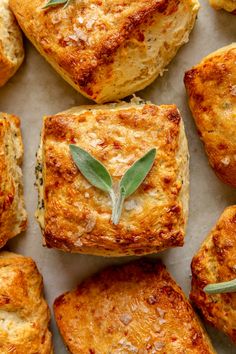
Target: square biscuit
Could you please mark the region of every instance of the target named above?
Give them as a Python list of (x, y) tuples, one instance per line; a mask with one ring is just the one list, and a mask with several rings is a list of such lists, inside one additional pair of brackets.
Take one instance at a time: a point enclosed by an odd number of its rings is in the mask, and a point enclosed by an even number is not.
[(0, 255), (0, 354), (7, 354), (11, 353), (22, 354), (53, 354), (52, 337), (48, 328), (50, 317), (49, 309), (43, 295), (43, 281), (35, 263), (31, 258), (8, 252), (1, 252)]
[(100, 273), (84, 281), (73, 291), (68, 292), (57, 298), (54, 303), (55, 318), (61, 334), (71, 354), (104, 353), (118, 354), (123, 353), (145, 353), (178, 354), (183, 353), (190, 354), (211, 354), (215, 352), (206, 334), (190, 304), (179, 287), (171, 277), (162, 263), (158, 261), (153, 262), (146, 260), (141, 260), (129, 264), (107, 268)]
[(196, 66), (186, 72), (184, 80), (189, 99), (189, 105), (193, 115), (199, 135), (204, 145), (210, 164), (219, 178), (225, 183), (229, 184), (236, 188), (236, 143), (235, 139), (236, 121), (236, 42), (212, 53), (206, 57)]
[[(46, 245), (66, 251), (111, 256), (130, 255), (135, 254), (139, 255), (161, 251), (166, 248), (183, 245), (188, 211), (188, 149), (182, 120), (176, 106), (158, 106), (142, 103), (138, 104), (134, 103), (122, 103), (99, 106), (76, 107), (53, 116), (45, 117), (42, 134), (41, 144), (38, 155), (37, 177), (40, 195), (37, 216), (42, 228)], [(129, 167), (149, 150), (155, 146), (157, 153), (153, 167), (145, 180), (135, 193), (126, 199), (119, 224), (115, 226), (111, 221), (111, 204), (109, 195), (92, 186), (83, 176), (75, 165), (69, 151), (69, 146), (72, 142), (86, 150), (103, 163), (110, 173), (116, 185)]]
[(8, 240), (9, 239), (17, 235), (26, 229), (27, 219), (23, 195), (23, 186), (21, 166), (23, 155), (23, 146), (20, 128), (20, 121), (18, 117), (4, 113), (0, 113), (0, 247), (3, 247)]
[(225, 333), (236, 343), (236, 293), (214, 294), (206, 294), (203, 290), (206, 285), (214, 283), (229, 281), (236, 278), (236, 206), (234, 205), (225, 209), (223, 213), (195, 256), (192, 261), (192, 289), (190, 298), (196, 306), (201, 312), (205, 320), (212, 325)]
[(111, 102), (125, 97), (144, 88), (154, 81), (156, 77), (163, 74), (165, 68), (176, 54), (180, 46), (187, 42), (199, 9), (199, 2), (195, 0), (144, 0), (134, 1), (115, 0), (97, 1), (92, 0), (80, 1), (69, 1), (68, 6), (61, 5), (43, 9), (49, 0), (10, 0), (10, 5), (22, 29), (38, 50), (62, 77), (81, 93), (99, 103)]
[[(76, 107), (53, 116), (45, 117), (40, 148), (38, 155), (37, 179), (39, 188), (39, 204), (37, 216), (43, 231), (44, 238), (47, 246), (57, 248), (66, 251), (112, 256), (153, 253), (171, 247), (183, 245), (188, 211), (188, 150), (182, 120), (176, 106), (156, 106), (152, 104), (137, 104), (133, 102), (97, 106)], [(154, 165), (144, 182), (133, 195), (126, 199), (119, 224), (115, 226), (111, 221), (111, 204), (109, 196), (91, 185), (82, 175), (75, 165), (69, 152), (70, 143), (76, 144), (86, 150), (103, 163), (110, 173), (116, 185), (129, 167), (150, 149), (156, 147), (157, 153)]]
[[(62, 249), (66, 251), (110, 255), (143, 254), (162, 250), (168, 247), (183, 245), (188, 205), (188, 150), (181, 117), (175, 106), (164, 106), (158, 107), (151, 104), (121, 103), (102, 106), (91, 106), (77, 107), (65, 112), (45, 118), (40, 149), (38, 155), (38, 182), (40, 194), (38, 216), (47, 246)], [(91, 186), (78, 170), (74, 164), (69, 152), (69, 143), (77, 144), (88, 151), (107, 167), (114, 181), (118, 182), (127, 169), (131, 165), (148, 150), (153, 147), (157, 147), (157, 154), (155, 163), (147, 178), (137, 191), (126, 200), (120, 222), (116, 227), (111, 222), (111, 205), (108, 195)]]

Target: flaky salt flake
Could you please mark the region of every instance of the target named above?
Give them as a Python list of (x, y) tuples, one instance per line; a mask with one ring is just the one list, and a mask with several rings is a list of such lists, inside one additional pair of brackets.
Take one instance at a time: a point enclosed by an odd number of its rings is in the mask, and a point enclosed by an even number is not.
[(167, 321), (166, 320), (161, 318), (160, 320), (159, 318), (159, 324), (161, 325), (166, 323)]
[(128, 325), (132, 320), (132, 316), (130, 314), (124, 313), (126, 314), (122, 314), (119, 318), (121, 322), (125, 325)]
[(234, 96), (236, 96), (236, 85), (233, 85), (231, 88), (231, 94)]
[(119, 344), (125, 349), (129, 350), (132, 353), (138, 353), (138, 348), (133, 345), (132, 343), (128, 342), (126, 338), (122, 338), (118, 343)]
[(83, 24), (84, 20), (80, 15), (78, 18), (78, 22), (81, 24)]
[(132, 199), (128, 201), (126, 201), (124, 206), (127, 211), (133, 210), (138, 208), (138, 204), (136, 200), (132, 200)]
[(163, 342), (155, 342), (154, 345), (155, 349), (158, 351), (162, 350), (165, 345)]
[(147, 301), (150, 305), (154, 305), (157, 301), (156, 297), (154, 295), (150, 295), (147, 300)]
[(156, 310), (161, 318), (164, 318), (164, 316), (166, 312), (167, 311), (165, 311), (162, 309), (158, 307), (157, 306)]
[(83, 244), (79, 238), (75, 243), (75, 246), (80, 247), (84, 246), (83, 245)]
[(230, 157), (229, 156), (225, 156), (222, 160), (221, 158), (221, 163), (226, 166), (228, 166), (230, 163)]
[(86, 24), (86, 28), (88, 29), (92, 29), (92, 28), (95, 23), (96, 19), (92, 18), (88, 20)]

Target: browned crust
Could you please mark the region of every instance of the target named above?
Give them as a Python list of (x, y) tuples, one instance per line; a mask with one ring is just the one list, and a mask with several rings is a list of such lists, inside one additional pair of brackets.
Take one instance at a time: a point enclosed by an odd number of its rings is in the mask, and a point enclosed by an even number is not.
[[(51, 8), (43, 11), (42, 7), (46, 2), (42, 0), (35, 0), (33, 4), (31, 0), (10, 0), (10, 5), (21, 27), (30, 40), (33, 42), (42, 55), (46, 57), (60, 74), (77, 89), (87, 96), (95, 100), (103, 101), (99, 95), (101, 88), (100, 81), (104, 80), (104, 86), (109, 76), (109, 69), (112, 76), (112, 67), (109, 66), (114, 62), (117, 51), (126, 44), (127, 40), (133, 39), (141, 43), (144, 42), (143, 26), (148, 27), (156, 20), (153, 18), (159, 14), (166, 16), (178, 11), (179, 0), (153, 0), (149, 1), (143, 0), (136, 4), (132, 12), (124, 15), (113, 29), (108, 31), (108, 34), (103, 36), (91, 46), (84, 41), (76, 46), (68, 46), (66, 40), (63, 36), (63, 30), (66, 31), (66, 28), (60, 28), (60, 24), (52, 23), (52, 16), (56, 12), (60, 15), (61, 8)], [(78, 12), (79, 4), (72, 4), (66, 11), (66, 15), (74, 24), (75, 14)], [(119, 1), (121, 11), (126, 8), (128, 2), (124, 1)], [(112, 15), (115, 15), (115, 6), (111, 5), (108, 12)], [(103, 68), (109, 68), (105, 73), (106, 78), (101, 77)], [(106, 6), (99, 1), (96, 1), (102, 8)], [(130, 5), (134, 5), (132, 0)]]
[[(43, 6), (44, 2), (40, 0), (35, 1), (34, 4), (29, 0), (20, 1), (16, 0), (11, 0), (10, 5), (21, 27), (27, 36), (37, 44), (38, 48), (47, 55), (51, 55), (54, 62), (67, 72), (76, 85), (79, 85), (84, 92), (96, 99), (92, 90), (92, 86), (95, 82), (97, 68), (112, 63), (114, 56), (118, 49), (133, 33), (137, 33), (137, 27), (149, 21), (155, 13), (163, 13), (167, 8), (169, 4), (172, 0), (153, 0), (141, 9), (130, 15), (123, 22), (120, 30), (96, 45), (92, 50), (84, 51), (79, 52), (77, 48), (73, 51), (63, 46), (63, 42), (54, 44), (45, 38), (46, 33), (50, 33), (50, 22), (46, 20), (50, 17), (50, 13), (56, 9), (49, 9), (43, 12), (39, 18), (46, 26), (45, 33), (38, 33), (32, 22), (34, 11), (36, 7)], [(65, 53), (60, 53), (63, 47)], [(177, 8), (173, 6), (173, 12)], [(71, 13), (73, 17), (73, 11)]]
[[(18, 117), (4, 113), (0, 113), (0, 186), (0, 248), (3, 247), (8, 240), (26, 229), (27, 223), (27, 218), (25, 214), (23, 218), (19, 215), (18, 206), (21, 196), (23, 199), (22, 192), (22, 188), (18, 186), (19, 181), (16, 180), (12, 173), (11, 169), (14, 169), (15, 162), (19, 166), (21, 165), (23, 153), (23, 146), (20, 128), (20, 120)], [(8, 149), (13, 149), (13, 139), (17, 146), (14, 154), (18, 155), (12, 157), (7, 153)], [(14, 134), (11, 125), (16, 128)], [(6, 139), (10, 140), (6, 143)], [(17, 194), (19, 189), (19, 195)]]
[[(8, 48), (5, 47), (4, 38), (0, 39), (0, 87), (4, 85), (16, 72), (22, 63), (24, 58), (24, 53), (23, 42), (21, 32), (19, 28), (15, 18), (8, 7), (6, 9), (3, 2), (3, 6), (1, 3), (1, 10), (2, 12), (0, 18), (10, 13), (9, 23), (7, 24), (8, 28), (9, 35), (15, 43), (15, 49), (14, 47), (15, 52), (11, 60), (8, 56)], [(1, 28), (3, 25), (1, 20), (1, 22)]]
[[(144, 23), (148, 23), (155, 13), (164, 13), (168, 7), (170, 0), (157, 1), (150, 1), (149, 5), (129, 16), (123, 24), (119, 32), (106, 39), (104, 42), (100, 43), (94, 51), (93, 56), (89, 61), (82, 57), (79, 59), (85, 59), (80, 67), (74, 65), (75, 61), (77, 61), (77, 54), (62, 58), (58, 58), (59, 65), (64, 68), (74, 79), (75, 84), (78, 84), (88, 95), (92, 94), (92, 86), (96, 81), (96, 72), (98, 68), (104, 65), (112, 64), (114, 56), (117, 51), (131, 35), (138, 35), (138, 31), (137, 28)], [(92, 65), (92, 61), (97, 64)], [(173, 6), (173, 12), (175, 10)]]
[(223, 48), (205, 59), (198, 65), (192, 69), (186, 72), (184, 81), (189, 97), (189, 103), (200, 137), (203, 142), (211, 165), (217, 175), (223, 182), (236, 187), (236, 150), (235, 135), (236, 125), (234, 117), (236, 113), (236, 68), (235, 64), (236, 58), (236, 44)]
[[(183, 246), (186, 221), (181, 196), (183, 182), (179, 174), (182, 168), (178, 164), (185, 158), (188, 165), (186, 149), (177, 162), (177, 156), (181, 143), (186, 144), (185, 140), (180, 141), (181, 118), (176, 106), (156, 106), (147, 104), (139, 107), (132, 107), (127, 109), (107, 110), (103, 109), (92, 112), (88, 109), (82, 113), (74, 114), (64, 113), (45, 118), (42, 138), (43, 142), (43, 164), (45, 219), (44, 236), (47, 246), (67, 251), (93, 254), (114, 255), (143, 254), (157, 252), (169, 247)], [(90, 198), (86, 199), (85, 195), (88, 190), (82, 185), (85, 181), (73, 162), (68, 149), (69, 143), (77, 143), (106, 165), (117, 183), (127, 168), (152, 147), (157, 146), (157, 158), (151, 171), (143, 184), (130, 199), (137, 197), (142, 208), (141, 213), (123, 211), (120, 223), (116, 226), (110, 222), (111, 207), (108, 203), (110, 198), (104, 193), (90, 185)], [(110, 162), (120, 153), (124, 158), (130, 157), (129, 161), (121, 166), (121, 175), (117, 178), (116, 164)], [(94, 147), (86, 139), (91, 133), (97, 135), (102, 142), (100, 146)], [(153, 198), (148, 195), (154, 188), (163, 200), (159, 203), (159, 197)], [(127, 141), (119, 142), (116, 129), (122, 129), (122, 134)], [(138, 133), (139, 137), (132, 141), (129, 132)], [(114, 134), (109, 127), (113, 127)]]
[(219, 282), (228, 281), (236, 277), (235, 261), (236, 257), (236, 206), (231, 206), (225, 210), (196, 255), (194, 257), (192, 263), (192, 289), (190, 298), (199, 309), (207, 322), (224, 332), (236, 343), (236, 293), (221, 294), (213, 295), (208, 295), (202, 290), (207, 284)]
[(0, 40), (0, 87), (4, 85), (9, 79), (11, 77), (12, 77), (17, 69), (15, 65), (7, 59), (3, 53), (3, 50), (2, 45)]
[(48, 329), (50, 317), (49, 309), (43, 297), (43, 281), (35, 263), (32, 259), (11, 253), (7, 252), (0, 252), (0, 307), (1, 315), (0, 338), (0, 353), (35, 354), (35, 353), (46, 354), (53, 354), (52, 341), (52, 336)]
[(157, 261), (153, 262), (146, 260), (142, 260), (120, 266), (110, 267), (79, 285), (76, 290), (67, 293), (57, 298), (54, 303), (55, 318), (62, 336), (71, 353), (75, 354), (121, 352), (129, 352), (125, 346), (127, 342), (134, 353), (139, 352), (151, 353), (156, 352), (174, 354), (184, 351), (190, 353), (205, 354), (214, 352), (209, 340), (182, 291), (170, 276), (161, 262)]

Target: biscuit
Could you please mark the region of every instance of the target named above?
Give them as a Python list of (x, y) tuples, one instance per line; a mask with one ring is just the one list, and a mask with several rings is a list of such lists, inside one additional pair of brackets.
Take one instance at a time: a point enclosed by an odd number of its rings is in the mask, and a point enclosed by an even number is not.
[[(70, 252), (76, 252), (108, 256), (139, 255), (161, 251), (169, 247), (183, 246), (188, 212), (188, 186), (189, 182), (188, 159), (188, 149), (182, 119), (175, 105), (157, 106), (152, 104), (133, 101), (129, 103), (121, 103), (96, 106), (86, 106), (76, 107), (53, 116), (45, 117), (43, 127), (41, 143), (38, 154), (37, 177), (37, 182), (39, 190), (39, 204), (36, 216), (40, 223), (45, 241), (47, 246)], [(119, 224), (114, 226), (111, 221), (111, 204), (109, 195), (91, 185), (82, 175), (74, 163), (69, 151), (69, 144), (76, 144), (86, 150), (105, 165), (112, 177), (116, 185), (129, 167), (149, 150), (156, 147), (157, 153), (153, 167), (145, 180), (135, 193), (126, 199)]]
[(221, 216), (216, 225), (211, 231), (209, 235), (203, 243), (200, 249), (194, 257), (192, 263), (192, 289), (190, 298), (196, 306), (201, 312), (206, 321), (220, 330), (226, 333), (236, 344), (236, 293), (216, 294), (212, 295), (204, 293), (203, 288), (208, 284), (228, 281), (236, 278), (236, 266), (235, 262), (236, 258), (236, 206), (231, 206), (226, 209)]
[(10, 0), (11, 7), (22, 29), (38, 50), (62, 76), (68, 82), (81, 93), (99, 103), (110, 102), (127, 96), (148, 86), (157, 76), (162, 74), (166, 66), (175, 55), (179, 47), (188, 41), (189, 35), (194, 25), (199, 6), (198, 0), (142, 0), (136, 1), (132, 0), (126, 1), (122, 0), (90, 1), (83, 2), (79, 1), (71, 1), (67, 7), (59, 6), (47, 9), (42, 9), (48, 0)]
[(236, 14), (236, 4), (235, 0), (209, 0), (211, 6), (217, 10), (223, 9), (234, 14)]
[(0, 350), (1, 354), (7, 354), (11, 353), (22, 354), (53, 354), (51, 335), (48, 329), (50, 317), (49, 310), (42, 294), (43, 281), (34, 262), (31, 258), (24, 257), (13, 253), (5, 252), (1, 252), (0, 255)]
[(204, 144), (206, 152), (208, 156), (210, 164), (219, 178), (225, 183), (229, 184), (236, 187), (236, 143), (235, 139), (236, 123), (236, 62), (236, 42), (231, 45), (222, 48), (206, 57), (197, 66), (186, 72), (184, 80), (189, 98), (189, 103), (200, 137)]
[(72, 354), (99, 353), (110, 353), (114, 354), (123, 353), (166, 353), (170, 354), (185, 353), (207, 354), (215, 353), (208, 338), (192, 308), (179, 287), (170, 276), (163, 264), (157, 261), (153, 262), (145, 260), (121, 266), (111, 267), (105, 270), (80, 284), (76, 290), (66, 293), (55, 300), (54, 309), (56, 321), (65, 343)]
[(27, 216), (24, 203), (22, 173), (20, 166), (22, 162), (23, 154), (23, 146), (20, 128), (20, 120), (15, 116), (4, 113), (0, 113), (0, 247), (3, 247), (8, 240), (9, 239), (17, 235), (26, 229), (27, 220)]
[(22, 38), (20, 30), (17, 24), (13, 14), (9, 8), (9, 0), (0, 0), (0, 87), (4, 85), (15, 73), (18, 69), (22, 63), (24, 58), (24, 52)]

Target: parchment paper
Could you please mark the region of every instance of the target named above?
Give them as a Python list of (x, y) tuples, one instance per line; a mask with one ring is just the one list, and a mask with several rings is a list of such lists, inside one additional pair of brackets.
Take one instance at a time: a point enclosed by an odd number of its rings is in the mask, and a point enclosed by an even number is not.
[[(89, 102), (84, 98), (59, 77), (55, 72), (26, 40), (26, 59), (23, 66), (17, 74), (4, 88), (0, 89), (0, 110), (21, 116), (25, 151), (24, 165), (23, 167), (26, 203), (29, 216), (29, 224), (27, 232), (8, 243), (7, 249), (32, 257), (36, 262), (44, 278), (45, 292), (48, 303), (51, 308), (55, 298), (64, 292), (73, 288), (83, 279), (109, 264), (127, 262), (130, 258), (112, 259), (92, 256), (73, 255), (54, 250), (49, 250), (42, 247), (41, 233), (34, 217), (34, 213), (37, 203), (37, 192), (34, 186), (35, 178), (34, 172), (35, 162), (35, 155), (38, 145), (43, 115), (54, 114), (76, 105), (85, 104)], [(217, 12), (210, 7), (207, 1), (201, 0), (202, 6), (194, 30), (191, 35), (189, 43), (184, 46), (169, 66), (163, 78), (159, 78), (149, 87), (138, 95), (157, 104), (177, 104), (184, 118), (191, 156), (191, 194), (189, 222), (185, 245), (183, 248), (169, 250), (158, 255), (162, 258), (172, 274), (188, 295), (190, 287), (190, 264), (192, 257), (211, 228), (214, 224), (225, 207), (236, 202), (236, 190), (230, 188), (221, 183), (210, 168), (187, 105), (186, 95), (183, 83), (183, 76), (185, 71), (198, 62), (209, 53), (236, 40), (236, 17), (223, 11)], [(218, 354), (229, 354), (236, 353), (236, 347), (231, 344), (229, 340), (217, 331), (207, 327)], [(61, 339), (53, 319), (52, 326), (56, 354), (68, 353)]]

